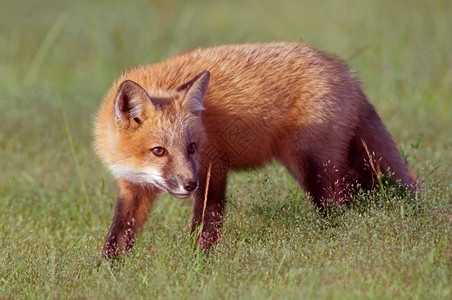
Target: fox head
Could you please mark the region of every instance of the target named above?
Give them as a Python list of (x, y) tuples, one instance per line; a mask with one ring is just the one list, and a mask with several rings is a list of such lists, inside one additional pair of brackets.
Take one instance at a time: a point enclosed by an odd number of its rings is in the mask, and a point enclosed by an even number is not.
[(142, 185), (153, 185), (179, 198), (188, 198), (198, 186), (197, 170), (199, 166), (200, 150), (203, 144), (204, 130), (201, 119), (201, 113), (204, 109), (204, 98), (208, 88), (210, 76), (209, 71), (204, 71), (174, 90), (164, 91), (154, 91), (149, 87), (142, 86), (136, 82), (129, 80), (121, 82), (106, 106), (108, 108), (101, 109), (97, 117), (97, 125), (95, 135), (95, 148), (98, 154), (107, 164), (111, 172), (116, 178)]

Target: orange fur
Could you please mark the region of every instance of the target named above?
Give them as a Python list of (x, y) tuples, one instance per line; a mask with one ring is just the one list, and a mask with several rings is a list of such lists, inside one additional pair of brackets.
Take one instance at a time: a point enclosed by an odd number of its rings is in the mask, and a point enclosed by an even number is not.
[[(369, 157), (363, 145), (363, 140), (386, 176), (394, 176), (404, 186), (415, 190), (416, 181), (402, 163), (396, 147), (373, 107), (368, 101), (358, 82), (340, 60), (305, 45), (296, 43), (232, 45), (192, 51), (169, 59), (161, 63), (136, 68), (122, 75), (109, 91), (97, 115), (95, 133), (95, 150), (120, 181), (129, 181), (131, 186), (121, 188), (119, 200), (123, 199), (122, 194), (135, 194), (124, 198), (133, 198), (138, 208), (140, 201), (151, 202), (148, 198), (155, 198), (159, 192), (143, 193), (151, 186), (157, 190), (169, 192), (178, 197), (185, 198), (196, 188), (192, 228), (200, 225), (204, 209), (203, 231), (198, 241), (203, 248), (207, 249), (218, 240), (223, 215), (227, 172), (231, 170), (255, 167), (275, 159), (286, 166), (310, 194), (317, 205), (321, 207), (327, 197), (339, 202), (348, 199), (348, 186), (356, 182), (371, 189), (374, 178), (372, 172), (366, 167)], [(206, 206), (204, 207), (205, 182), (208, 165), (212, 166)], [(107, 256), (128, 249), (128, 245), (120, 244), (115, 251), (105, 252)], [(186, 154), (191, 142), (197, 147), (195, 153)], [(333, 191), (328, 187), (332, 179), (337, 185)], [(120, 234), (111, 230), (107, 241), (111, 236)], [(142, 223), (132, 231), (138, 233)], [(164, 155), (159, 157), (154, 154), (162, 151)], [(385, 172), (389, 167), (393, 174)]]

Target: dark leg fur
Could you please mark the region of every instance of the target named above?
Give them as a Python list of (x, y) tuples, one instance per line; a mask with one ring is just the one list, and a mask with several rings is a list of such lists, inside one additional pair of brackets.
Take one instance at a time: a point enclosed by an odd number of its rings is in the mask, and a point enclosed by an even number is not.
[[(311, 130), (319, 133), (318, 138), (323, 138), (322, 142), (310, 149), (308, 145), (315, 145), (315, 141), (311, 141), (302, 131), (289, 142), (283, 144), (284, 149), (280, 151), (281, 155), (280, 160), (295, 176), (313, 199), (314, 203), (322, 210), (329, 199), (338, 204), (346, 204), (350, 198), (350, 194), (358, 188), (371, 189), (378, 181), (378, 177), (393, 177), (404, 187), (415, 192), (417, 185), (415, 179), (410, 175), (399, 154), (395, 144), (372, 106), (368, 104), (366, 111), (361, 116), (354, 133), (348, 141), (339, 140), (347, 136), (338, 132), (337, 136), (330, 136), (324, 131)], [(292, 152), (287, 152), (287, 149), (292, 149)], [(391, 169), (391, 175), (386, 171)], [(304, 141), (301, 145), (297, 141)], [(341, 145), (348, 145), (348, 147), (341, 147)], [(322, 136), (321, 132), (325, 132)]]
[(315, 205), (322, 211), (325, 206), (330, 199), (334, 202), (342, 205), (346, 203), (349, 197), (351, 176), (347, 172), (346, 168), (342, 167), (346, 164), (341, 162), (328, 160), (328, 158), (311, 153), (307, 154), (300, 151), (297, 154), (288, 156), (282, 159), (283, 163), (299, 181), (312, 198)]
[(208, 250), (219, 240), (225, 204), (226, 178), (226, 172), (223, 170), (211, 170), (210, 179), (208, 186), (208, 194), (206, 202), (204, 206), (206, 186), (207, 172), (201, 172), (199, 177), (200, 185), (194, 196), (194, 206), (192, 224), (192, 232), (195, 232), (202, 225), (202, 230), (197, 238), (197, 242), (203, 250)]
[(298, 173), (305, 175), (301, 178), (301, 183), (313, 199), (314, 202), (318, 208), (322, 209), (324, 205), (324, 201), (327, 196), (327, 190), (326, 177), (322, 168), (322, 163), (318, 160), (311, 156), (307, 155), (305, 156), (299, 155), (297, 160), (299, 167)]
[(112, 258), (129, 251), (132, 246), (135, 236), (142, 228), (146, 221), (151, 205), (157, 196), (158, 192), (152, 187), (143, 187), (119, 180), (119, 196), (116, 205), (115, 213), (111, 227), (106, 239), (103, 249), (103, 255), (108, 258)]

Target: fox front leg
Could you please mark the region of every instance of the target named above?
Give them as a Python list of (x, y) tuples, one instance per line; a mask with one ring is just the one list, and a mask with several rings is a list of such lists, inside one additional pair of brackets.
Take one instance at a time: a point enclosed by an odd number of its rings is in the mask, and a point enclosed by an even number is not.
[(206, 173), (202, 171), (200, 178), (200, 185), (194, 196), (194, 206), (192, 223), (191, 227), (192, 233), (196, 234), (197, 244), (205, 251), (207, 251), (218, 242), (221, 233), (222, 223), (225, 206), (226, 176), (226, 171), (212, 170), (210, 180), (206, 183)]
[(121, 254), (127, 253), (131, 248), (136, 235), (144, 225), (146, 221), (152, 204), (157, 197), (159, 192), (154, 186), (140, 186), (122, 180), (118, 180), (119, 194), (111, 227), (107, 236), (103, 249), (103, 257), (110, 258), (116, 257)]

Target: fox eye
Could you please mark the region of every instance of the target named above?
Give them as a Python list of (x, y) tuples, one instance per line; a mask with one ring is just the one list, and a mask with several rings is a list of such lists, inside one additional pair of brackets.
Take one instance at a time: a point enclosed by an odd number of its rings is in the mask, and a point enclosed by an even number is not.
[(155, 147), (151, 149), (152, 152), (155, 156), (160, 157), (164, 156), (166, 153), (166, 149), (162, 147)]
[(194, 154), (196, 149), (196, 145), (194, 142), (192, 143), (188, 146), (188, 153), (190, 154)]

